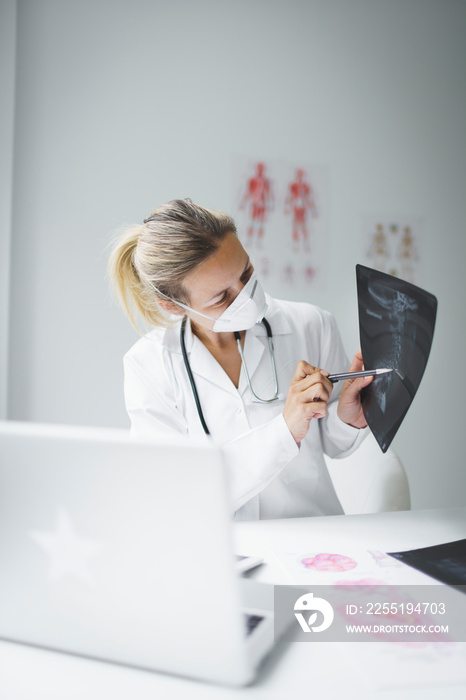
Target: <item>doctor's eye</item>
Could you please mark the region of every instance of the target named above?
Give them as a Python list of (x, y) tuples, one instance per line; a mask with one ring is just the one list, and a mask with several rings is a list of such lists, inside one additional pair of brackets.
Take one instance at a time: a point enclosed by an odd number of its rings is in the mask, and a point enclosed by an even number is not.
[(224, 304), (228, 298), (228, 294), (226, 291), (219, 300), (212, 305), (215, 306), (220, 306)]
[(254, 271), (254, 267), (251, 263), (248, 268), (244, 271), (240, 279), (241, 279), (242, 282), (247, 282), (250, 278)]

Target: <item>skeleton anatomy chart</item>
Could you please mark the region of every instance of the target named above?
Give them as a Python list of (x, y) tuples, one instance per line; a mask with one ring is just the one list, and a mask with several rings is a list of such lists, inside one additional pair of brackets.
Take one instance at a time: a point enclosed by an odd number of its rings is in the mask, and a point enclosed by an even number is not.
[(301, 163), (294, 163), (281, 160), (257, 160), (237, 157), (233, 163), (233, 215), (237, 223), (239, 236), (249, 253), (259, 274), (265, 280), (273, 280), (275, 289), (280, 288), (287, 294), (293, 289), (302, 293), (307, 288), (321, 284), (323, 274), (323, 262), (327, 233), (326, 217), (327, 205), (327, 172), (325, 167)]
[(375, 217), (366, 216), (363, 222), (364, 253), (367, 264), (374, 269), (399, 277), (409, 282), (418, 282), (420, 259), (419, 241), (421, 233), (421, 220), (417, 218), (390, 218), (385, 216)]

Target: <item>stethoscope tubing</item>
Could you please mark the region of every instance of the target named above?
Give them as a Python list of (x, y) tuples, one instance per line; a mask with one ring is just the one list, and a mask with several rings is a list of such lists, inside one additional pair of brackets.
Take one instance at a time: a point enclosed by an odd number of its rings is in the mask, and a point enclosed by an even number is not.
[(180, 341), (184, 363), (186, 368), (192, 391), (195, 401), (199, 417), (203, 428), (206, 435), (210, 435), (210, 432), (206, 423), (200, 402), (199, 396), (188, 358), (185, 343), (184, 334), (185, 336), (186, 317), (184, 317), (181, 324), (180, 335)]
[[(234, 333), (237, 342), (243, 368), (244, 366), (248, 386), (256, 401), (265, 404), (271, 403), (278, 399), (278, 380), (274, 356), (273, 337), (271, 327), (267, 320), (264, 317), (261, 322), (264, 326), (266, 330), (270, 353), (275, 385), (275, 394), (274, 398), (266, 400), (259, 398), (253, 390), (244, 357), (239, 332)], [(180, 343), (184, 362), (195, 401), (198, 414), (204, 431), (206, 435), (211, 435), (206, 422), (202, 409), (199, 396), (187, 354), (185, 342), (185, 330), (187, 317), (184, 317), (181, 324), (180, 331)]]
[(248, 386), (252, 394), (257, 402), (265, 404), (272, 403), (278, 399), (278, 380), (275, 362), (272, 332), (270, 325), (264, 317), (261, 322), (266, 329), (273, 374), (274, 378), (274, 397), (270, 399), (262, 399), (254, 392), (248, 371), (244, 356), (240, 335), (238, 332), (233, 333), (237, 342), (239, 353), (241, 357), (242, 363), (245, 373)]

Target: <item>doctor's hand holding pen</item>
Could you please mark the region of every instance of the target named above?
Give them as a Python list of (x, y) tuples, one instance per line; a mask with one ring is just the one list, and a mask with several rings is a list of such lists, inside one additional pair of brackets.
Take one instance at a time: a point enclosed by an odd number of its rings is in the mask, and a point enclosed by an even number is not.
[[(295, 440), (299, 444), (308, 432), (310, 423), (313, 418), (319, 419), (327, 415), (327, 404), (333, 389), (333, 383), (328, 379), (329, 372), (315, 367), (304, 361), (300, 361), (291, 382), (283, 413), (286, 423)], [(346, 379), (341, 392), (337, 412), (340, 419), (344, 422), (356, 428), (364, 428), (367, 424), (362, 409), (359, 392), (373, 380), (372, 376)], [(363, 360), (361, 352), (357, 350), (350, 367), (350, 372), (356, 372), (362, 370)]]

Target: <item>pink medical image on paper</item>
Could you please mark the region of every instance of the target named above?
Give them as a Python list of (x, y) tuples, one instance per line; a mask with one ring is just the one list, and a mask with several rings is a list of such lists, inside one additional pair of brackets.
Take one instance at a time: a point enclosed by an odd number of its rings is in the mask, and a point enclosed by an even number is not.
[(308, 570), (318, 571), (333, 572), (347, 571), (357, 567), (357, 562), (353, 559), (345, 555), (330, 553), (319, 553), (314, 555), (305, 557), (301, 561), (302, 565)]

